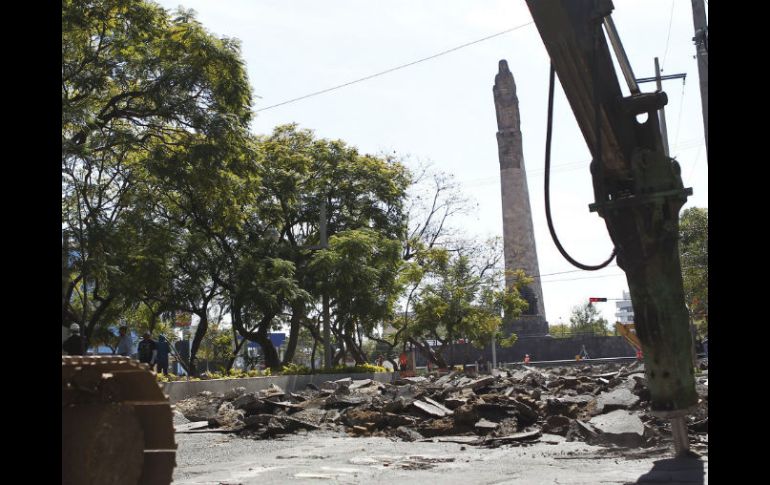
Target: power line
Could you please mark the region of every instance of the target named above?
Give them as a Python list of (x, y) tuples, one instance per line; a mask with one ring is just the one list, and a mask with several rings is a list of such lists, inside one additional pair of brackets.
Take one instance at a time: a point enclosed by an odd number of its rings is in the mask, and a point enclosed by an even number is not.
[[(496, 174), (495, 176), (485, 177), (475, 179), (463, 180), (458, 180), (457, 184), (467, 187), (490, 185), (499, 181), (500, 177)], [(562, 168), (559, 170), (552, 170), (552, 172), (559, 172), (576, 170), (586, 168), (588, 168), (590, 160), (583, 160), (585, 161), (572, 162), (561, 164), (555, 166)], [(543, 175), (545, 169), (534, 169), (526, 173), (528, 177), (535, 175)]]
[(626, 273), (620, 273), (618, 274), (603, 275), (595, 276), (590, 276), (575, 278), (559, 279), (547, 281), (542, 281), (541, 284), (551, 283), (556, 282), (570, 281), (586, 279), (603, 278), (622, 276), (626, 276)]
[(683, 79), (683, 83), (678, 117), (674, 146), (677, 146), (678, 139), (681, 120), (681, 117), (683, 110), (685, 98), (685, 84)]
[(698, 147), (698, 151), (696, 155), (695, 161), (693, 164), (689, 174), (688, 175), (688, 180), (690, 180), (691, 179), (697, 165), (699, 161), (703, 145), (702, 144)]
[[(585, 270), (579, 269), (573, 269), (575, 270), (570, 270), (539, 275), (540, 278), (547, 276), (563, 274), (577, 272), (581, 272)], [(616, 267), (619, 265), (615, 264), (610, 264), (612, 265), (608, 265), (608, 267)]]
[[(483, 177), (465, 180), (456, 180), (455, 182), (466, 189), (483, 187), (499, 183), (500, 177), (498, 174), (493, 176)], [(591, 159), (564, 163), (552, 166), (551, 173), (558, 173), (584, 169), (588, 169)], [(691, 138), (684, 141), (680, 144), (672, 146), (672, 152), (680, 152), (702, 147), (703, 143), (702, 138)], [(544, 176), (544, 168), (536, 168), (531, 170), (527, 170), (527, 179)]]
[[(554, 282), (561, 281), (569, 281), (589, 278), (606, 277), (618, 276), (618, 274), (607, 275), (593, 276), (577, 278), (559, 279), (548, 281), (544, 281), (544, 283)], [(571, 270), (538, 275), (540, 276), (534, 276), (534, 278), (563, 274), (577, 272), (581, 272), (585, 270), (579, 269)], [(691, 266), (681, 265), (682, 269), (685, 269), (698, 266)], [(619, 266), (615, 263), (606, 266), (609, 267), (617, 267)]]
[(670, 19), (669, 21), (668, 32), (667, 36), (666, 45), (663, 58), (661, 65), (661, 71), (663, 71), (663, 67), (664, 67), (669, 46), (669, 44), (672, 22), (673, 18), (674, 2), (676, 0), (672, 0), (671, 5)]
[(429, 60), (436, 58), (461, 49), (499, 36), (519, 29), (534, 23), (535, 22), (529, 22), (513, 28), (473, 41), (463, 44), (424, 58), (395, 67), (339, 85), (295, 98), (270, 106), (256, 110), (256, 113), (277, 107), (322, 94), (361, 82), (414, 65)]

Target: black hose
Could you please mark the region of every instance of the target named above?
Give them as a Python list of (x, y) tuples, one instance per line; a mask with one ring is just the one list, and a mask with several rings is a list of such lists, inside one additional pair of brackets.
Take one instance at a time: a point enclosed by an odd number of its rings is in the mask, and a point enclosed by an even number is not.
[[(585, 270), (592, 271), (601, 269), (607, 266), (616, 257), (616, 249), (613, 250), (609, 258), (599, 265), (586, 265), (579, 262), (572, 258), (566, 251), (561, 244), (555, 231), (552, 219), (550, 205), (550, 159), (553, 116), (553, 106), (555, 75), (555, 70), (553, 64), (551, 64), (548, 109), (548, 114), (545, 157), (545, 204), (547, 223), (552, 239), (562, 256), (570, 263), (578, 268)], [(597, 91), (596, 84), (597, 80), (594, 74), (594, 106), (596, 114), (596, 148), (595, 152), (597, 157), (601, 158), (601, 150), (599, 134), (599, 116)]]

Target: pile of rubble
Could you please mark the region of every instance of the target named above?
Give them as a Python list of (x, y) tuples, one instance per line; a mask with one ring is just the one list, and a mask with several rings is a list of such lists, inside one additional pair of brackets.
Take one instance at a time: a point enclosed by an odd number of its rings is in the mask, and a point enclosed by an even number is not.
[[(670, 438), (669, 422), (649, 414), (649, 392), (645, 384), (643, 365), (635, 363), (626, 367), (615, 364), (543, 369), (528, 367), (486, 375), (451, 373), (443, 376), (398, 378), (392, 385), (368, 379), (356, 380), (349, 378), (324, 383), (318, 388), (312, 385), (299, 392), (286, 392), (276, 386), (254, 393), (246, 393), (244, 388), (237, 388), (222, 396), (204, 392), (195, 397), (176, 403), (176, 409), (192, 422), (177, 427), (177, 432), (236, 432), (246, 436), (265, 438), (302, 430), (337, 429), (359, 436), (390, 436), (409, 441), (436, 438), (476, 445), (492, 446), (530, 442), (540, 439), (543, 433), (565, 436), (568, 441), (579, 440), (593, 444), (648, 448)], [(688, 418), (691, 444), (708, 444), (708, 383), (707, 374), (697, 378), (699, 399), (698, 410)]]

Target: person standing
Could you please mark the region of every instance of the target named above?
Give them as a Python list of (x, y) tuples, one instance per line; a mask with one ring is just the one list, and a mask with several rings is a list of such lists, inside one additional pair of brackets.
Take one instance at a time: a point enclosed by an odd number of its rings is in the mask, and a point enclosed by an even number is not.
[(590, 358), (587, 351), (584, 344), (583, 346), (582, 344), (580, 353), (581, 357), (581, 360), (586, 359), (590, 359)]
[(86, 354), (83, 340), (80, 334), (80, 327), (76, 322), (70, 325), (70, 336), (64, 342), (62, 345), (63, 350), (69, 355), (84, 355)]
[(133, 353), (133, 342), (126, 326), (121, 326), (119, 329), (119, 340), (117, 348), (117, 353), (118, 355), (130, 357)]
[(170, 347), (169, 343), (163, 334), (158, 337), (157, 348), (157, 371), (160, 372), (162, 371), (164, 375), (168, 375), (168, 371)]
[(146, 332), (138, 345), (138, 353), (139, 361), (148, 364), (152, 370), (157, 358), (157, 343), (151, 339), (150, 333)]

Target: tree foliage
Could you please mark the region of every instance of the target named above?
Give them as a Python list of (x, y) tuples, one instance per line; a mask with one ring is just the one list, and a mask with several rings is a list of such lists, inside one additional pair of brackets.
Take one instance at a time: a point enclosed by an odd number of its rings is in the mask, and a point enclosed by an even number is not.
[(572, 312), (570, 318), (570, 329), (573, 334), (580, 334), (582, 333), (603, 336), (609, 335), (608, 321), (602, 317), (598, 309), (590, 302), (585, 304), (576, 306), (572, 308)]
[[(493, 337), (502, 338), (501, 328), (504, 313), (507, 318), (517, 318), (527, 306), (518, 289), (532, 281), (519, 270), (515, 285), (509, 289), (504, 286), (504, 274), (499, 265), (503, 255), (498, 241), (492, 241), (486, 245), (455, 253), (444, 249), (434, 248), (417, 255), (414, 262), (404, 271), (404, 278), (413, 285), (407, 303), (413, 304), (413, 312), (404, 311), (392, 323), (398, 331), (394, 336), (418, 347), (431, 361), (444, 368), (447, 364), (445, 350), (454, 348), (453, 344), (460, 340), (466, 341), (480, 348), (489, 343)], [(514, 335), (504, 343), (509, 346), (516, 340)]]
[(88, 2), (65, 0), (62, 4), (62, 193), (63, 259), (68, 261), (62, 299), (62, 324), (82, 323), (87, 339), (96, 327), (107, 322), (110, 310), (120, 313), (148, 296), (164, 294), (171, 278), (169, 261), (188, 226), (205, 216), (221, 225), (233, 222), (224, 210), (233, 199), (229, 194), (249, 176), (242, 163), (243, 142), (250, 116), (251, 93), (236, 41), (211, 36), (187, 11), (172, 16), (153, 3), (136, 0), (96, 0)]
[[(500, 248), (463, 241), (451, 219), (470, 207), (449, 175), (420, 168), (412, 172), (392, 156), (364, 154), (341, 140), (324, 139), (294, 124), (280, 125), (267, 135), (250, 134), (252, 95), (237, 40), (211, 35), (188, 10), (170, 13), (151, 2), (140, 0), (62, 1), (62, 324), (80, 323), (90, 343), (111, 342), (116, 322), (126, 322), (139, 332), (168, 333), (176, 312), (192, 313), (199, 318), (191, 350), (191, 371), (195, 374), (197, 353), (231, 360), (246, 340), (259, 343), (267, 365), (278, 370), (298, 353), (312, 361), (323, 342), (318, 318), (324, 296), (329, 297), (336, 363), (352, 356), (359, 364), (371, 359), (365, 349), (384, 321), (397, 326), (398, 334), (389, 340), (376, 340), (390, 349), (410, 342), (425, 346), (429, 338), (448, 343), (460, 337), (480, 345), (499, 335), (502, 314), (517, 315), (526, 304), (515, 289), (503, 289)], [(282, 363), (268, 333), (288, 329), (289, 336)], [(328, 234), (328, 245), (321, 244), (321, 218)]]
[(691, 319), (698, 324), (699, 331), (702, 335), (707, 334), (708, 312), (708, 209), (695, 207), (684, 210), (680, 219), (680, 233), (679, 248), (686, 302)]
[(563, 324), (549, 324), (549, 333), (552, 337), (557, 338), (568, 338), (572, 336), (572, 331), (569, 325)]

